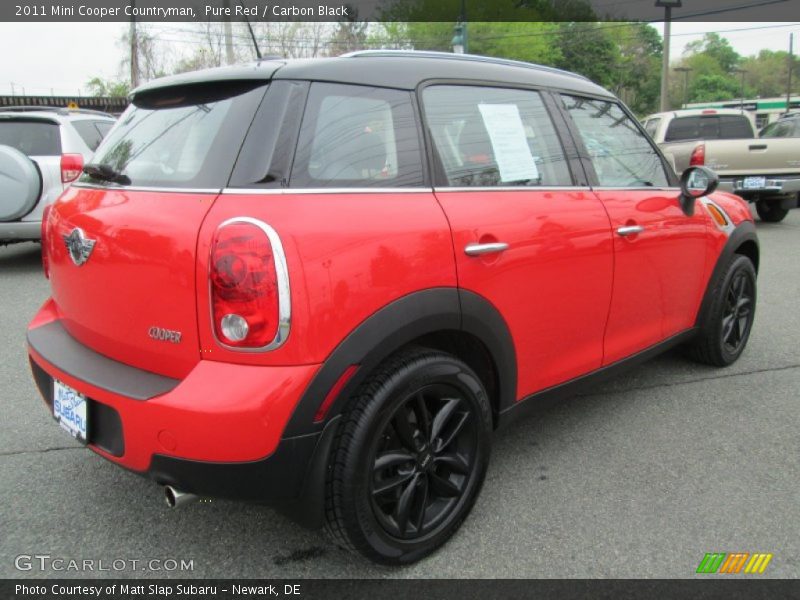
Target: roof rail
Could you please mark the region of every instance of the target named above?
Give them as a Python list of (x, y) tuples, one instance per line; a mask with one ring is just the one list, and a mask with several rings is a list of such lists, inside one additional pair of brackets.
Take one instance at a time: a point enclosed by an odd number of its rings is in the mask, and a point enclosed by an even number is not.
[(580, 79), (590, 81), (586, 76), (553, 67), (509, 59), (469, 54), (460, 54), (437, 51), (415, 50), (402, 50), (382, 49), (380, 50), (365, 50), (350, 52), (340, 56), (349, 58), (366, 57), (404, 57), (433, 58), (462, 61), (479, 62), (537, 70), (555, 73)]
[(40, 105), (26, 105), (22, 106), (0, 106), (0, 112), (55, 112), (61, 115), (65, 116), (76, 113), (81, 114), (91, 114), (108, 117), (116, 119), (117, 117), (109, 113), (92, 109), (79, 108), (75, 109), (71, 109), (67, 107), (60, 106)]

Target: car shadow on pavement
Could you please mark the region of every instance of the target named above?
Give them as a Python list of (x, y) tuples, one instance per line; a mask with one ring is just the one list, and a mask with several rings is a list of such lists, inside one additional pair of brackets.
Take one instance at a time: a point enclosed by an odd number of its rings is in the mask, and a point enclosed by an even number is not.
[(40, 244), (33, 242), (28, 242), (6, 246), (0, 246), (0, 273), (8, 273), (12, 272), (29, 273), (41, 270), (41, 248)]

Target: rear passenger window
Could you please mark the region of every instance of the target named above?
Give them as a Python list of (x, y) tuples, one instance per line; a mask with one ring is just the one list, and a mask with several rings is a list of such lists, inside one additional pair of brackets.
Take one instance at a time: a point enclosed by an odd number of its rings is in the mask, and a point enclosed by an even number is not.
[(467, 186), (570, 186), (572, 181), (561, 144), (539, 93), (534, 91), (490, 87), (441, 85), (426, 88), (423, 93), (426, 121), (443, 168), (447, 185), (456, 187)]
[(311, 87), (301, 128), (290, 184), (294, 188), (357, 187), (396, 187), (419, 186), (423, 184), (423, 164), (417, 127), (410, 92), (350, 85), (315, 83)]
[(598, 179), (599, 187), (667, 187), (669, 184), (662, 161), (651, 142), (632, 119), (615, 103), (593, 99), (568, 96), (562, 96), (565, 105), (579, 131), (582, 140), (588, 152)]

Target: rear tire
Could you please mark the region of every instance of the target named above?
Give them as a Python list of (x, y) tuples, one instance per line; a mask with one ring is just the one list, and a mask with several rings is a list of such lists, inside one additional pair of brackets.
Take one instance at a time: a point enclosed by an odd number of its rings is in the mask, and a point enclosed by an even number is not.
[(481, 381), (467, 365), (453, 356), (435, 350), (415, 349), (391, 357), (373, 373), (354, 395), (339, 427), (332, 454), (326, 489), (326, 531), (335, 543), (378, 563), (396, 565), (414, 563), (434, 551), (453, 535), (471, 509), (483, 483), (490, 455), (491, 411), (487, 395)]
[(782, 208), (780, 202), (772, 202), (761, 200), (756, 203), (756, 210), (761, 220), (765, 222), (776, 223), (782, 221), (787, 215), (789, 211), (788, 209)]
[(744, 255), (734, 254), (729, 260), (714, 288), (712, 300), (707, 312), (702, 318), (699, 335), (687, 348), (689, 355), (698, 362), (720, 367), (729, 366), (740, 357), (748, 341), (754, 319), (757, 293), (755, 269), (750, 259)]

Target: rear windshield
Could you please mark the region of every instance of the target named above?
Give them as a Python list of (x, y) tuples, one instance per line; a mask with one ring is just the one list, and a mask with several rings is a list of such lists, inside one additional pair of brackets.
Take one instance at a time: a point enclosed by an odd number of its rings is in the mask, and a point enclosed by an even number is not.
[[(137, 106), (137, 101), (123, 113), (117, 126), (100, 145), (91, 162), (107, 166), (130, 180), (127, 185), (154, 187), (215, 189), (225, 187), (246, 132), (267, 86), (252, 84), (230, 86), (227, 91), (218, 83), (212, 88), (202, 88), (166, 90), (159, 95), (151, 94)], [(104, 183), (88, 175), (82, 175), (81, 182)]]
[(700, 115), (694, 116), (674, 118), (669, 124), (665, 136), (665, 142), (691, 140), (736, 139), (754, 138), (754, 132), (751, 124), (747, 116), (731, 115)]
[(59, 125), (47, 121), (28, 119), (6, 119), (0, 118), (0, 145), (10, 146), (29, 156), (61, 156), (61, 143)]

